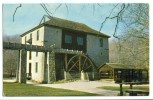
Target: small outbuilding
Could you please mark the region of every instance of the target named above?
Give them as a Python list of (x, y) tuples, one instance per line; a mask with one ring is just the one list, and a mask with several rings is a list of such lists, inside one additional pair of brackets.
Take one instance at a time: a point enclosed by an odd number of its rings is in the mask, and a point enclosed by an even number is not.
[(138, 67), (131, 65), (117, 64), (111, 63), (108, 63), (104, 64), (98, 68), (99, 70), (100, 75), (101, 79), (114, 79), (115, 82), (122, 82), (120, 81), (129, 82), (144, 82), (148, 81), (149, 78), (148, 73), (148, 69), (142, 68), (143, 67)]

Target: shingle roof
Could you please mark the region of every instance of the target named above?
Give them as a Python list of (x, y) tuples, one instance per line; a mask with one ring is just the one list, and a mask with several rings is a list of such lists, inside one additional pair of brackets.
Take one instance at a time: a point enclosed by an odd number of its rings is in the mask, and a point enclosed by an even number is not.
[(82, 23), (72, 21), (58, 18), (56, 17), (52, 17), (50, 20), (44, 23), (43, 23), (32, 29), (27, 32), (26, 32), (20, 36), (23, 36), (32, 31), (33, 31), (38, 28), (46, 25), (48, 26), (57, 27), (62, 29), (66, 29), (71, 30), (82, 32), (89, 34), (97, 35), (106, 37), (110, 38), (108, 37), (111, 37), (103, 33), (97, 31)]
[(132, 65), (128, 65), (115, 63), (107, 63), (99, 67), (99, 69), (103, 67), (104, 66), (110, 67), (114, 69), (146, 69), (143, 67), (139, 67)]

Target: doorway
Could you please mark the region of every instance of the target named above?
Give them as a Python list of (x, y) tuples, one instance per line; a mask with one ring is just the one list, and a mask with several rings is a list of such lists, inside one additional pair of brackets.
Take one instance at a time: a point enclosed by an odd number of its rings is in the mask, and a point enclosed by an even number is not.
[(31, 79), (32, 74), (31, 71), (31, 63), (29, 63), (29, 68), (28, 77), (26, 78)]

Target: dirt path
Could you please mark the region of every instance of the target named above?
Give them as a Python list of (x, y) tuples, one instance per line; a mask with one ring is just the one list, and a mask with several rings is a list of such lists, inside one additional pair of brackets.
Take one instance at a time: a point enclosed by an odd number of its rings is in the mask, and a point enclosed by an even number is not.
[(116, 86), (118, 85), (110, 82), (106, 82), (90, 81), (77, 81), (75, 82), (64, 83), (58, 84), (34, 84), (37, 86), (43, 86), (48, 87), (59, 88), (71, 90), (81, 91), (86, 92), (98, 94), (105, 96), (118, 96), (116, 95), (120, 92), (118, 91), (114, 91), (102, 89), (97, 88), (97, 87), (104, 86)]

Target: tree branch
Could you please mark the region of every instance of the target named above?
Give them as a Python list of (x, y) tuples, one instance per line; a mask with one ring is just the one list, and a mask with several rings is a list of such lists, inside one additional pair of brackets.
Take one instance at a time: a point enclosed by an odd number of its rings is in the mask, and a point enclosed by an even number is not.
[(98, 3), (96, 4), (100, 7), (101, 7), (103, 6)]
[(112, 19), (116, 18), (116, 23), (114, 32), (113, 37), (118, 38), (120, 37), (116, 36), (116, 34), (119, 22), (121, 20), (122, 16), (122, 14), (125, 8), (125, 4), (122, 4), (121, 7), (120, 11), (118, 12), (116, 16), (110, 17), (115, 8), (119, 5), (118, 4), (116, 5), (115, 6), (111, 11), (111, 12), (108, 17), (107, 16), (103, 22), (102, 22), (99, 32), (100, 32), (104, 24), (108, 19)]
[(95, 9), (95, 5), (93, 3), (93, 14), (94, 16)]
[(46, 4), (40, 4), (45, 11), (51, 19), (53, 17), (49, 14), (52, 14), (47, 8), (45, 5)]
[(112, 17), (110, 18), (111, 15), (114, 10), (118, 5), (119, 4), (116, 4), (111, 11), (108, 17), (107, 16), (103, 22), (102, 22), (99, 32), (101, 31), (105, 22), (109, 19), (113, 19), (115, 17)]
[(68, 13), (69, 13), (67, 4), (65, 2), (65, 4), (67, 11), (67, 15), (68, 17)]
[(48, 9), (44, 3), (43, 5), (44, 7), (48, 13), (52, 14)]
[(17, 9), (23, 6), (22, 5), (21, 3), (18, 7), (17, 6), (13, 15), (13, 21), (14, 23), (14, 19)]
[(62, 3), (58, 5), (55, 9), (53, 13), (54, 14), (62, 5)]
[(122, 17), (122, 14), (125, 8), (125, 4), (122, 4), (121, 9), (115, 18), (117, 18), (115, 29), (113, 36), (114, 37), (119, 39), (118, 35), (117, 37), (116, 34), (117, 30), (120, 18)]

